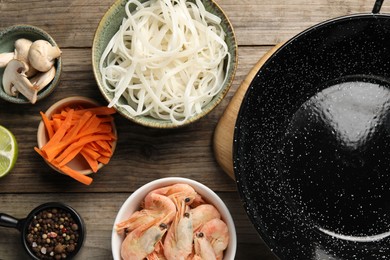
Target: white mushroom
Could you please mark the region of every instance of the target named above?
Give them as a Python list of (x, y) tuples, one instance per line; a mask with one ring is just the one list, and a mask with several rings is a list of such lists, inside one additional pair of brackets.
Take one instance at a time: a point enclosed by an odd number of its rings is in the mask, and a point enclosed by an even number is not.
[(43, 89), (46, 86), (54, 79), (56, 72), (56, 70), (54, 66), (48, 71), (46, 72), (40, 72), (33, 77), (31, 78), (29, 78), (29, 80), (34, 86), (39, 91)]
[(15, 96), (18, 91), (29, 100), (33, 104), (37, 101), (37, 89), (30, 82), (25, 74), (28, 69), (28, 65), (24, 62), (16, 59), (12, 59), (7, 65), (4, 71), (2, 82), (4, 90), (8, 95)]
[(28, 57), (31, 65), (32, 66), (39, 71), (44, 72), (48, 71), (54, 65), (55, 59), (59, 57), (61, 54), (61, 50), (56, 46), (52, 46), (48, 41), (44, 40), (38, 40), (33, 42), (30, 48)]
[(14, 58), (14, 52), (10, 52), (8, 53), (0, 53), (0, 68), (2, 68), (6, 66), (9, 62), (11, 60)]
[(26, 71), (27, 78), (28, 77), (34, 76), (37, 72), (37, 70), (33, 67), (30, 65), (28, 57), (30, 46), (32, 45), (32, 41), (29, 40), (24, 38), (19, 38), (21, 39), (16, 40), (14, 45), (15, 47), (15, 54), (14, 58), (22, 61), (29, 65), (29, 69), (30, 70)]

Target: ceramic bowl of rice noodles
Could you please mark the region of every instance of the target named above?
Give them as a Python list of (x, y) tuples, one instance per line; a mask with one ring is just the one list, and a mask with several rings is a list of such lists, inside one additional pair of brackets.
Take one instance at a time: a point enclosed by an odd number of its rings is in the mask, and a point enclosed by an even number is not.
[(114, 108), (124, 117), (134, 122), (144, 126), (156, 128), (175, 128), (187, 125), (205, 116), (219, 104), (228, 92), (235, 75), (237, 64), (237, 44), (232, 25), (220, 7), (214, 1), (196, 0), (117, 0), (104, 15), (99, 24), (94, 37), (92, 53), (93, 71), (99, 89), (110, 107)]

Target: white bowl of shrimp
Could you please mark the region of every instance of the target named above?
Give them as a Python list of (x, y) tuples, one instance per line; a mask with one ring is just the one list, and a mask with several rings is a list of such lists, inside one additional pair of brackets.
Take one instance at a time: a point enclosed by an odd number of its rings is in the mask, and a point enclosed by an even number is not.
[(218, 195), (205, 185), (191, 179), (176, 177), (169, 177), (160, 179), (147, 183), (135, 191), (122, 205), (115, 219), (112, 234), (112, 252), (114, 260), (159, 259), (210, 259), (233, 260), (236, 253), (237, 240), (235, 226), (231, 215), (225, 204)]
[(116, 0), (100, 21), (95, 34), (92, 49), (92, 63), (94, 75), (100, 91), (111, 107), (115, 108), (120, 114), (131, 121), (144, 126), (155, 128), (175, 128), (184, 126), (194, 122), (203, 117), (214, 109), (227, 94), (233, 81), (238, 63), (237, 43), (232, 25), (223, 10), (212, 0)]

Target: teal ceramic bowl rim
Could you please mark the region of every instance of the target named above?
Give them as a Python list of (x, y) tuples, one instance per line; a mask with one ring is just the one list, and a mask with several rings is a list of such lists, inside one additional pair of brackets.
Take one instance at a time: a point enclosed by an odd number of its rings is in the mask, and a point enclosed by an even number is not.
[[(40, 28), (35, 26), (24, 24), (16, 24), (18, 25), (13, 25), (0, 30), (0, 50), (3, 45), (3, 42), (9, 39), (11, 40), (17, 36), (23, 37), (30, 40), (44, 39), (51, 43), (54, 46), (59, 46), (55, 41), (47, 32)], [(38, 92), (37, 101), (38, 102), (43, 99), (50, 95), (58, 85), (60, 80), (60, 76), (62, 72), (62, 57), (57, 58), (54, 66), (56, 67), (56, 73), (54, 78), (45, 88)], [(31, 104), (26, 98), (21, 95), (17, 97), (10, 96), (4, 92), (2, 84), (2, 79), (4, 68), (0, 68), (0, 98), (12, 103), (23, 104)], [(13, 43), (7, 43), (8, 47), (6, 52), (11, 52), (14, 50), (9, 46), (13, 46)]]
[[(228, 76), (225, 85), (217, 95), (203, 108), (201, 113), (190, 118), (181, 125), (177, 125), (167, 120), (161, 120), (146, 116), (131, 116), (122, 108), (121, 108), (116, 105), (112, 106), (124, 117), (135, 123), (148, 127), (157, 128), (177, 128), (185, 126), (198, 120), (206, 115), (210, 112), (221, 102), (228, 92), (233, 82), (238, 64), (238, 47), (233, 27), (230, 21), (220, 6), (212, 0), (201, 0), (205, 5), (206, 10), (218, 15), (222, 20), (221, 24), (226, 34), (225, 40), (228, 46), (230, 57), (230, 65), (227, 69)], [(109, 41), (119, 28), (123, 17), (125, 16), (125, 5), (128, 0), (116, 0), (104, 15), (99, 23), (94, 36), (92, 47), (92, 63), (94, 76), (100, 91), (107, 102), (111, 101), (113, 95), (102, 87), (102, 76), (99, 70), (99, 66), (100, 58)]]

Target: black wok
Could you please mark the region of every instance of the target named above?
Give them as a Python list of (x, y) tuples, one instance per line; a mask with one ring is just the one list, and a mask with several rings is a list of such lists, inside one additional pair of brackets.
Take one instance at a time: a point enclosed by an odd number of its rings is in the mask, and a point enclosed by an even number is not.
[(277, 256), (282, 259), (390, 259), (390, 40), (390, 15), (379, 13), (383, 1), (377, 1), (372, 13), (351, 15), (337, 18), (313, 26), (290, 40), (275, 52), (260, 69), (250, 85), (242, 103), (235, 127), (233, 151), (234, 171), (239, 192), (248, 215), (260, 235)]

